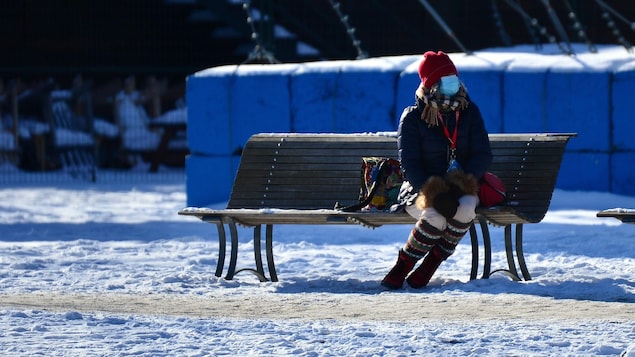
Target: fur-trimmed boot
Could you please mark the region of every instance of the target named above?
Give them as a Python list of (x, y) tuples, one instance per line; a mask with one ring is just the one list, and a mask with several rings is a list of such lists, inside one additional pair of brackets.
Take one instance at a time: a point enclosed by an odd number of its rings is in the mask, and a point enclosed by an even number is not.
[(384, 278), (381, 283), (382, 286), (388, 289), (393, 290), (401, 289), (406, 276), (413, 268), (416, 263), (416, 259), (410, 256), (402, 249), (400, 249), (397, 261), (394, 267), (390, 271)]

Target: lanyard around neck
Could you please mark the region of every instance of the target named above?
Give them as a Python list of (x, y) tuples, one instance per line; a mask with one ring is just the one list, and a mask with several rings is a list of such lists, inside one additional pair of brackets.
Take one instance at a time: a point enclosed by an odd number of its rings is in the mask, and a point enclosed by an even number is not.
[(437, 113), (438, 119), (439, 121), (442, 125), (444, 133), (446, 137), (450, 143), (450, 148), (451, 148), (453, 152), (456, 148), (456, 143), (458, 135), (459, 113), (458, 111), (455, 112), (456, 118), (455, 126), (454, 128), (452, 136), (451, 137), (448, 128), (443, 119), (442, 115), (439, 113)]

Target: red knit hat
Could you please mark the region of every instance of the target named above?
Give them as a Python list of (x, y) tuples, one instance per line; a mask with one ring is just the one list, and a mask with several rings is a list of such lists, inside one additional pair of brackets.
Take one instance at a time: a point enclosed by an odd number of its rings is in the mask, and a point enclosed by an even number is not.
[(418, 73), (424, 87), (431, 88), (431, 86), (438, 82), (441, 77), (452, 75), (458, 75), (458, 72), (455, 66), (447, 54), (441, 51), (436, 52), (429, 51), (423, 54), (424, 58), (420, 63), (418, 69)]

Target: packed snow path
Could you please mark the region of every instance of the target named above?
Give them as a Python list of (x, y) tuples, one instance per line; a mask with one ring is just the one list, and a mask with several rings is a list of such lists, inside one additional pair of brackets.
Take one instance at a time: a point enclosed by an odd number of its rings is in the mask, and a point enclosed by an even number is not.
[(430, 319), (469, 321), (522, 319), (533, 320), (569, 319), (596, 320), (611, 322), (635, 320), (635, 304), (629, 303), (561, 299), (513, 294), (481, 294), (421, 293), (405, 290), (405, 292), (384, 292), (376, 294), (356, 294), (296, 293), (290, 294), (270, 293), (233, 296), (227, 294), (203, 296), (174, 294), (118, 294), (114, 293), (92, 294), (54, 292), (22, 294), (0, 294), (0, 306), (20, 308), (39, 309), (58, 312), (78, 311), (87, 313), (100, 312), (123, 314), (163, 315), (196, 318), (216, 317), (246, 319), (283, 319), (385, 321), (398, 321)]

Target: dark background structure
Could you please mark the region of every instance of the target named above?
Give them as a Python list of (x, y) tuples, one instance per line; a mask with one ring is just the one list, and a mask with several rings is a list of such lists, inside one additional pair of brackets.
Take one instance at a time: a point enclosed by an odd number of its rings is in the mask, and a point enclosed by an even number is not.
[[(155, 150), (132, 153), (121, 145), (121, 125), (116, 97), (129, 79), (136, 79), (136, 89), (143, 93), (144, 109), (152, 119), (186, 107), (185, 82), (187, 76), (203, 69), (221, 65), (249, 63), (289, 63), (419, 54), (427, 50), (468, 53), (487, 48), (530, 44), (537, 50), (545, 43), (556, 43), (564, 54), (574, 56), (571, 43), (586, 43), (591, 52), (599, 44), (617, 44), (632, 53), (635, 36), (635, 1), (617, 0), (53, 0), (0, 0), (0, 129), (13, 137), (14, 145), (0, 148), (0, 164), (9, 164), (34, 172), (69, 172), (71, 177), (87, 177), (94, 181), (106, 170), (108, 174), (149, 165), (154, 175), (160, 165), (163, 169), (183, 166), (188, 150), (167, 151), (171, 129), (150, 128), (162, 134), (162, 140)], [(70, 122), (93, 139), (91, 146), (84, 147), (82, 166), (62, 160), (67, 151), (74, 154), (80, 147), (56, 145), (58, 128), (69, 129)], [(54, 111), (53, 92), (76, 93), (68, 99), (74, 113)], [(96, 133), (95, 122), (115, 125), (119, 130), (115, 137), (104, 138)], [(49, 131), (32, 133), (31, 125), (45, 126)], [(174, 138), (185, 141), (185, 130), (180, 128)], [(33, 175), (33, 180), (48, 182), (52, 180)], [(11, 174), (2, 174), (0, 181), (10, 179)], [(148, 176), (145, 172), (138, 177), (145, 181)], [(70, 102), (81, 97), (82, 104)]]
[[(248, 60), (291, 62), (357, 58), (361, 50), (370, 57), (421, 53), (429, 49), (441, 49), (452, 52), (548, 41), (549, 34), (564, 42), (549, 14), (547, 4), (552, 8), (572, 42), (590, 41), (595, 44), (620, 44), (619, 36), (628, 41), (635, 42), (635, 25), (620, 20), (619, 16), (628, 21), (635, 21), (635, 2), (619, 0), (432, 0), (426, 1), (452, 31), (443, 28), (419, 0), (256, 0), (248, 1), (246, 10), (242, 0), (63, 0), (59, 1), (29, 0), (20, 1), (2, 0), (0, 4), (0, 75), (7, 78), (15, 75), (69, 77), (79, 72), (95, 78), (132, 73), (140, 75), (152, 74), (180, 78), (201, 69), (219, 65), (243, 63)], [(570, 17), (571, 9), (576, 16), (587, 39), (579, 36)], [(538, 25), (532, 28), (527, 19), (514, 8), (515, 3)], [(303, 44), (311, 47), (311, 52), (297, 51)], [(606, 11), (600, 3), (607, 5), (620, 15)], [(351, 36), (351, 28), (360, 45), (355, 46)], [(258, 41), (266, 52), (254, 50)], [(253, 17), (251, 25), (247, 20), (248, 13)], [(287, 36), (278, 36), (283, 27)], [(540, 27), (547, 31), (540, 35)]]

